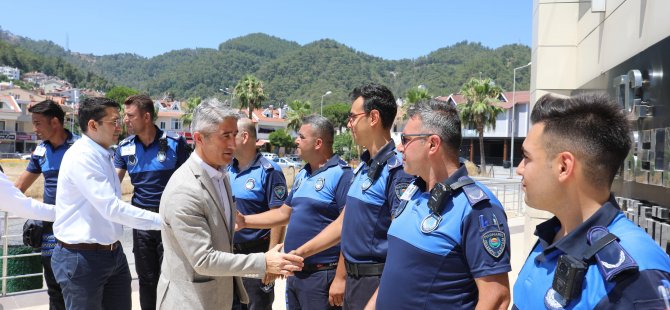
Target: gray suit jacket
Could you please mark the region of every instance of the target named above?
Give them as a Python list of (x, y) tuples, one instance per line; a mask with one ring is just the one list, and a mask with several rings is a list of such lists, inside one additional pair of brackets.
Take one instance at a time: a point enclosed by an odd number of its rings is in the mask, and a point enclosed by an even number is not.
[[(163, 222), (161, 232), (164, 249), (164, 255), (158, 287), (157, 309), (232, 309), (233, 293), (237, 293), (241, 301), (247, 303), (248, 297), (244, 289), (240, 276), (253, 277), (263, 277), (266, 269), (264, 253), (257, 253), (248, 255), (232, 254), (232, 249), (234, 222), (232, 217), (225, 219), (224, 202), (231, 207), (231, 215), (235, 214), (235, 206), (231, 197), (232, 192), (227, 176), (225, 182), (229, 201), (221, 202), (215, 186), (207, 173), (193, 157), (194, 152), (189, 159), (173, 174), (166, 187), (160, 203), (160, 215)], [(233, 292), (235, 286), (237, 290)]]

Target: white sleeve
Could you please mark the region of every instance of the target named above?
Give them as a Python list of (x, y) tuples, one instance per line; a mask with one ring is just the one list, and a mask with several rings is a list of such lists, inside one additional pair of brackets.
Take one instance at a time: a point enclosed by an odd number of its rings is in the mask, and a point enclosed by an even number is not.
[(53, 205), (46, 204), (27, 197), (17, 188), (12, 184), (5, 174), (0, 172), (0, 201), (2, 201), (0, 210), (5, 211), (20, 217), (54, 222), (55, 218), (55, 211)]
[(95, 161), (91, 156), (82, 156), (77, 164), (77, 177), (71, 177), (70, 180), (81, 194), (105, 218), (111, 221), (133, 228), (141, 230), (160, 230), (161, 226), (161, 220), (159, 214), (141, 209), (123, 201), (117, 196), (114, 190), (114, 184), (111, 183), (110, 177), (105, 175), (104, 171), (101, 171), (100, 164)]

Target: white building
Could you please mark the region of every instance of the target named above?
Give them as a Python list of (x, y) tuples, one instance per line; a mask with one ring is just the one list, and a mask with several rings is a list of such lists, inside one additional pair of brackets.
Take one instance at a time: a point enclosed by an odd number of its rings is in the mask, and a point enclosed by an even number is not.
[(17, 68), (15, 68), (7, 66), (0, 66), (0, 74), (7, 76), (10, 80), (19, 80), (20, 76), (20, 70)]

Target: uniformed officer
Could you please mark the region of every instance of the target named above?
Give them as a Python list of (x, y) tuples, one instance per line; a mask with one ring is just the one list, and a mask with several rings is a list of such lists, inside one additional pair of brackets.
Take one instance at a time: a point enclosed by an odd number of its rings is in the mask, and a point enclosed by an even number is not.
[[(338, 217), (345, 204), (346, 196), (353, 174), (350, 167), (333, 152), (334, 127), (325, 117), (313, 115), (303, 119), (296, 142), (299, 155), (307, 164), (296, 176), (290, 193), (283, 206), (257, 215), (239, 216), (237, 220), (238, 228), (250, 227), (263, 228), (288, 224), (284, 246), (286, 252), (291, 252), (318, 234)], [(335, 245), (318, 254), (305, 259), (303, 269), (287, 280), (287, 301), (288, 309), (331, 309), (340, 307), (329, 307), (328, 292), (334, 277), (340, 255), (340, 245)]]
[(629, 122), (621, 111), (621, 107), (611, 102), (606, 96), (588, 94), (567, 98), (559, 98), (549, 95), (542, 96), (534, 106), (531, 116), (532, 125), (523, 144), (523, 159), (516, 172), (523, 177), (522, 184), (528, 206), (553, 213), (555, 217), (537, 226), (535, 233), (539, 239), (527, 259), (514, 286), (514, 309), (668, 309), (670, 304), (670, 258), (644, 231), (626, 218), (609, 192), (614, 177), (631, 148)]
[[(42, 173), (44, 177), (43, 202), (49, 204), (55, 204), (58, 176), (63, 156), (78, 137), (74, 135), (63, 127), (65, 113), (58, 104), (51, 100), (45, 100), (34, 105), (27, 110), (32, 113), (32, 124), (37, 137), (42, 141), (33, 152), (26, 169), (19, 177), (15, 184), (24, 193), (36, 180)], [(53, 222), (37, 222), (43, 226), (42, 245), (41, 250), (45, 281), (47, 285), (50, 309), (66, 309), (61, 289), (54, 276), (51, 266), (51, 256), (56, 243), (52, 227)]]
[(402, 145), (398, 149), (403, 153), (404, 171), (418, 177), (401, 196), (401, 203), (394, 213), (395, 218), (388, 231), (388, 255), (376, 298), (372, 298), (368, 306), (387, 309), (506, 309), (509, 304), (509, 285), (507, 273), (511, 270), (510, 264), (509, 231), (504, 210), (497, 198), (485, 187), (469, 178), (465, 166), (459, 162), (458, 153), (461, 142), (461, 125), (457, 110), (448, 103), (432, 100), (428, 102), (420, 102), (408, 109), (409, 119), (401, 136)]
[[(227, 169), (231, 182), (232, 191), (238, 211), (245, 215), (261, 213), (282, 206), (288, 194), (285, 177), (280, 167), (264, 157), (256, 149), (257, 136), (255, 123), (247, 118), (240, 118), (237, 122), (238, 132), (236, 139), (235, 157)], [(283, 241), (285, 226), (280, 226), (270, 229), (242, 229), (234, 234), (234, 252), (239, 254), (264, 253)], [(274, 298), (274, 278), (267, 274), (265, 279), (243, 278), (244, 285), (249, 297), (249, 305), (239, 304), (240, 308), (253, 310), (272, 309)]]
[[(169, 135), (154, 125), (156, 114), (153, 102), (149, 96), (143, 95), (135, 95), (127, 98), (124, 103), (125, 112), (124, 121), (128, 133), (132, 135), (120, 142), (114, 157), (114, 164), (121, 182), (127, 171), (134, 187), (131, 203), (135, 206), (153, 212), (158, 212), (161, 196), (166, 185), (175, 170), (181, 166), (189, 157), (191, 150), (183, 137)], [(160, 231), (142, 230), (133, 229), (133, 251), (135, 258), (135, 265), (139, 280), (140, 302), (142, 309), (156, 309), (156, 292), (163, 255), (163, 249)]]
[(382, 85), (371, 83), (353, 90), (350, 95), (352, 103), (348, 124), (355, 142), (366, 150), (361, 156), (361, 163), (354, 171), (354, 178), (348, 192), (345, 212), (324, 232), (296, 250), (295, 254), (307, 257), (331, 245), (341, 237), (342, 259), (338, 269), (338, 273), (330, 289), (330, 302), (336, 305), (343, 305), (345, 309), (362, 309), (377, 289), (386, 259), (387, 249), (387, 232), (392, 220), (392, 213), (399, 204), (400, 196), (414, 178), (403, 171), (402, 158), (397, 151), (390, 132), (397, 111), (397, 107), (394, 96), (388, 88)]

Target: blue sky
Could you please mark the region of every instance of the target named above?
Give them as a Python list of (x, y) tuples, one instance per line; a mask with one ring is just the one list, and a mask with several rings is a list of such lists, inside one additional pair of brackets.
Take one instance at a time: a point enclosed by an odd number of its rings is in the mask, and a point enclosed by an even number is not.
[(64, 47), (68, 36), (70, 51), (101, 55), (128, 52), (150, 57), (176, 49), (201, 47), (217, 48), (220, 42), (251, 33), (260, 32), (304, 44), (323, 38), (330, 38), (360, 51), (387, 59), (415, 58), (464, 40), (480, 42), (484, 45), (495, 48), (505, 44), (517, 43), (530, 45), (532, 22), (532, 0), (406, 0), (368, 1), (364, 0), (306, 1), (285, 0), (227, 1), (205, 1), (201, 0), (181, 1), (129, 0), (102, 1), (96, 0), (68, 0), (56, 2), (40, 0), (3, 1), (0, 27), (15, 34), (39, 40), (50, 40)]

